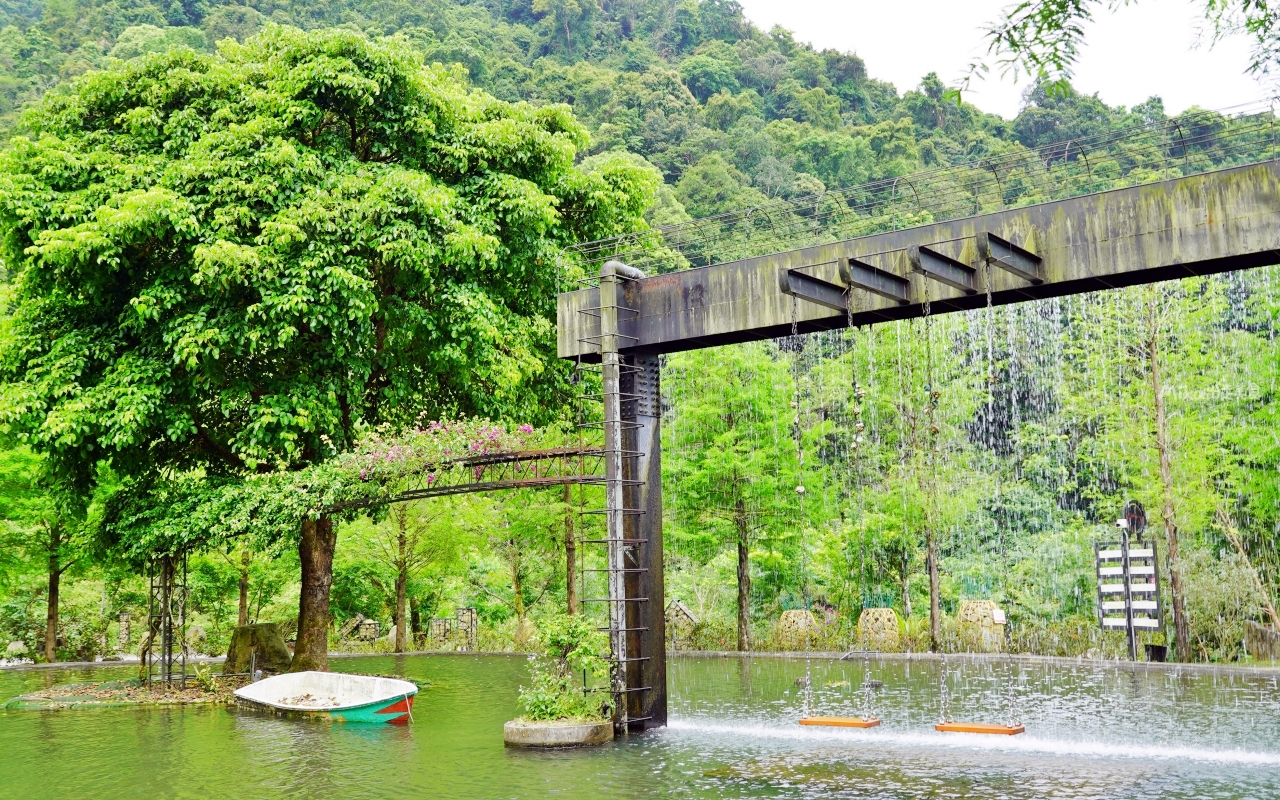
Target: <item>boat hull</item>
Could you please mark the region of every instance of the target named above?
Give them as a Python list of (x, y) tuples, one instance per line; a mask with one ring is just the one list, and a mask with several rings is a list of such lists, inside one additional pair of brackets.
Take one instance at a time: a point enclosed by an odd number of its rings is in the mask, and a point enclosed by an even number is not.
[[(412, 720), (412, 709), (418, 687), (411, 682), (395, 679), (327, 673), (310, 672), (281, 675), (243, 687), (235, 692), (238, 704), (242, 707), (289, 718), (348, 723), (406, 724)], [(317, 698), (328, 698), (328, 704), (314, 704)]]
[(411, 720), (414, 695), (377, 701), (361, 705), (339, 709), (299, 709), (283, 708), (238, 697), (237, 702), (240, 707), (293, 719), (306, 719), (330, 722), (390, 724), (407, 725)]

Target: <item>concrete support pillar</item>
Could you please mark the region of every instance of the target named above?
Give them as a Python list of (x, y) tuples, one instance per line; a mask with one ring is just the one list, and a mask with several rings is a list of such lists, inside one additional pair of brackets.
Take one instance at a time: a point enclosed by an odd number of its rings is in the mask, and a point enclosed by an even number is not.
[(627, 507), (641, 512), (626, 517), (626, 539), (633, 540), (627, 551), (626, 567), (637, 571), (625, 573), (627, 597), (634, 600), (627, 603), (628, 651), (642, 659), (628, 663), (627, 680), (629, 687), (648, 687), (628, 694), (628, 713), (633, 730), (666, 726), (667, 706), (662, 518), (660, 360), (656, 355), (627, 356), (622, 382), (622, 425), (627, 450), (638, 455), (624, 459), (624, 473), (627, 480)]

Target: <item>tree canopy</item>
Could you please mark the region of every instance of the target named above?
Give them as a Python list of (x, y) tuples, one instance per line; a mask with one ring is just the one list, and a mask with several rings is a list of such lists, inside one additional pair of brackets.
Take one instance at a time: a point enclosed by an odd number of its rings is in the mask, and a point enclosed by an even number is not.
[(453, 69), (428, 67), (403, 39), (372, 40), (358, 33), (271, 28), (247, 45), (227, 42), (216, 56), (177, 48), (88, 75), (44, 99), (0, 163), (0, 217), (5, 261), (16, 275), (11, 331), (0, 350), (0, 421), (54, 463), (65, 481), (87, 485), (104, 459), (126, 478), (192, 468), (222, 474), (300, 467), (353, 445), (362, 425), (411, 422), (417, 413), (503, 415), (554, 407), (563, 374), (552, 366), (555, 253), (566, 242), (633, 229), (654, 193), (656, 178), (620, 159), (585, 174), (572, 165), (587, 136), (564, 106), (511, 105), (467, 88)]

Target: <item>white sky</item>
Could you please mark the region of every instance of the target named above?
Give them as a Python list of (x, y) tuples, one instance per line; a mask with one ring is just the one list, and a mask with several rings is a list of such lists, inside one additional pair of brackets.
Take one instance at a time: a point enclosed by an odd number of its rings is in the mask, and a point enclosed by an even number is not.
[[(1219, 109), (1264, 98), (1266, 90), (1244, 72), (1248, 64), (1249, 41), (1241, 36), (1220, 42), (1210, 50), (1207, 33), (1199, 46), (1203, 0), (1141, 0), (1110, 15), (1101, 9), (1086, 31), (1086, 42), (1072, 83), (1085, 94), (1097, 93), (1107, 104), (1131, 106), (1157, 94), (1163, 99), (1167, 113), (1179, 113), (1191, 105)], [(974, 57), (985, 54), (984, 26), (996, 19), (1009, 0), (740, 0), (749, 20), (765, 30), (777, 24), (794, 31), (797, 38), (818, 47), (855, 52), (865, 60), (870, 76), (893, 83), (900, 93), (915, 87), (926, 73), (935, 70), (946, 84), (956, 84)], [(984, 81), (974, 83), (964, 99), (982, 109), (1008, 118), (1017, 114), (1023, 89), (992, 71)]]

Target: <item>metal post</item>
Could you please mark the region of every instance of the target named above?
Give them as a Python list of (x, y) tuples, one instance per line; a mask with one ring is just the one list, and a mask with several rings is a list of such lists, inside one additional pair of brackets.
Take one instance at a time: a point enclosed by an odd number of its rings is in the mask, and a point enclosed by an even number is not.
[(613, 662), (612, 679), (615, 728), (625, 732), (628, 718), (627, 701), (627, 666), (626, 605), (624, 549), (624, 508), (623, 487), (620, 364), (618, 326), (618, 280), (615, 261), (602, 266), (600, 277), (600, 342), (603, 387), (606, 496), (606, 520), (609, 634)]
[(162, 556), (160, 570), (161, 580), (159, 605), (160, 609), (161, 641), (161, 663), (160, 676), (167, 689), (172, 677), (173, 621), (172, 617), (173, 569), (173, 561), (171, 556)]
[(1124, 593), (1126, 628), (1130, 657), (1133, 662), (1137, 660), (1136, 638), (1135, 634), (1132, 601), (1132, 595), (1129, 546), (1129, 531), (1127, 523), (1121, 529), (1121, 546), (1122, 578), (1124, 586)]

